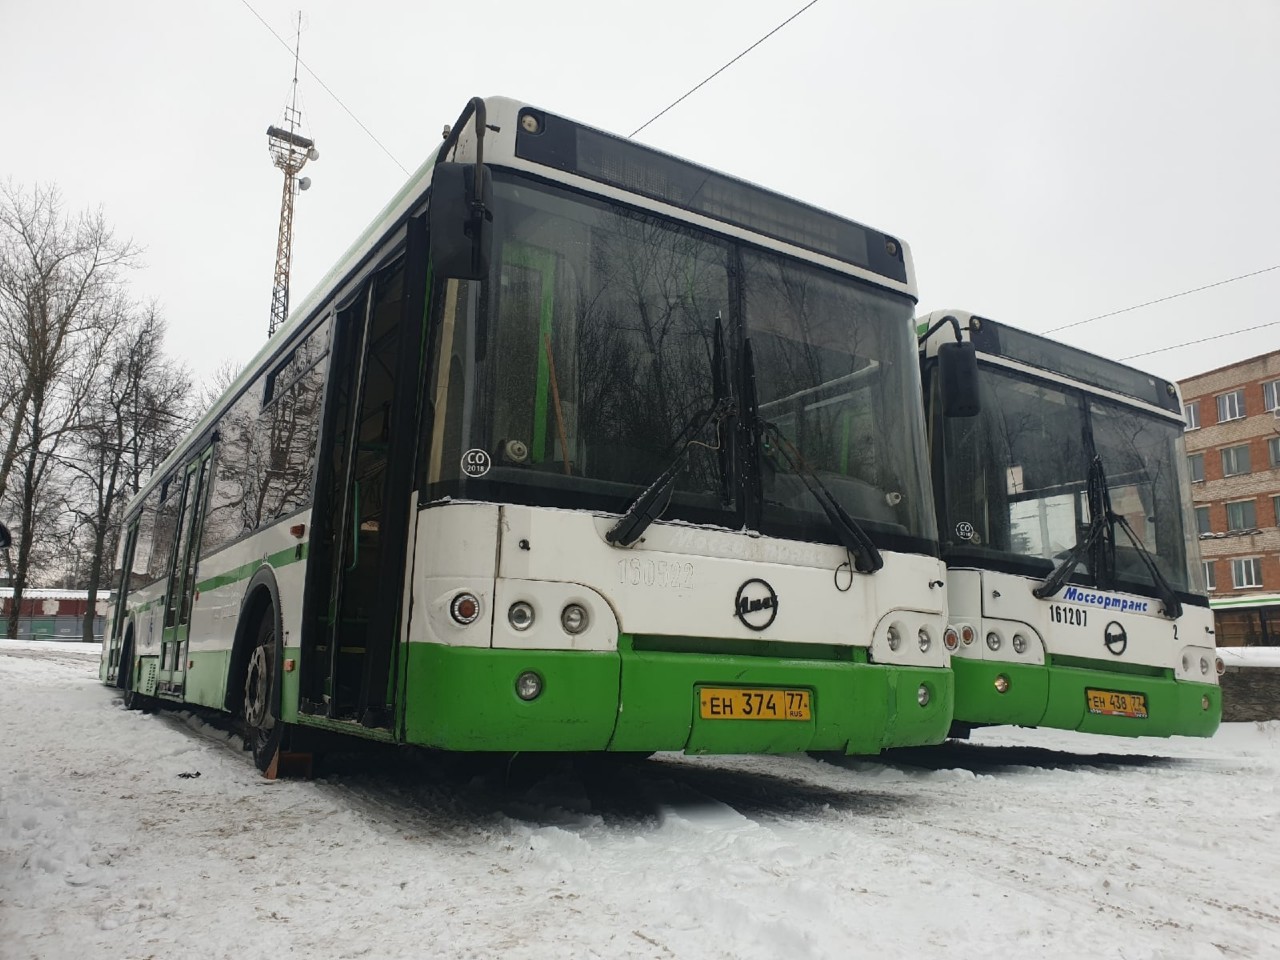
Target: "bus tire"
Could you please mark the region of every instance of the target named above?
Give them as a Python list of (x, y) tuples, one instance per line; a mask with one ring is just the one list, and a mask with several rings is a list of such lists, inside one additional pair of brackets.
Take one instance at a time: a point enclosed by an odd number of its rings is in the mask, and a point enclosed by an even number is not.
[(132, 630), (130, 630), (123, 647), (121, 658), (117, 665), (117, 685), (122, 691), (122, 701), (126, 709), (134, 711), (143, 711), (146, 706), (146, 698), (135, 690), (136, 677), (135, 673), (136, 661), (133, 650)]
[(253, 753), (255, 766), (262, 772), (267, 770), (281, 743), (285, 725), (278, 717), (277, 675), (278, 658), (275, 609), (268, 604), (262, 612), (257, 628), (255, 642), (250, 651), (246, 670), (242, 714), (246, 744)]

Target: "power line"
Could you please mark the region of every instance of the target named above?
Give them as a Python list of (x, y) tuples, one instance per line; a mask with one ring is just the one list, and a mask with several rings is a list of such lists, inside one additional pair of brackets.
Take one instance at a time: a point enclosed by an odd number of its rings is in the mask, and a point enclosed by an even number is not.
[[(297, 61), (312, 77), (374, 142), (401, 170), (407, 176), (411, 175), (409, 171), (353, 112), (304, 61)], [(294, 51), (290, 46), (246, 0), (240, 1), (292, 55)]]
[(651, 124), (747, 54), (767, 40), (818, 2), (818, 0), (811, 0), (807, 4), (730, 60), (635, 130), (628, 137), (633, 138), (646, 127)]
[(1079, 321), (1060, 326), (1043, 331), (1044, 335), (1076, 327), (1131, 311), (1179, 298), (1184, 296), (1276, 270), (1280, 269), (1280, 263), (1255, 271), (1170, 295)]
[(1275, 326), (1280, 324), (1280, 320), (1277, 320), (1210, 336), (1139, 353), (1120, 358), (1122, 361), (1126, 361), (1178, 349), (1187, 346), (1199, 344), (1232, 336)]

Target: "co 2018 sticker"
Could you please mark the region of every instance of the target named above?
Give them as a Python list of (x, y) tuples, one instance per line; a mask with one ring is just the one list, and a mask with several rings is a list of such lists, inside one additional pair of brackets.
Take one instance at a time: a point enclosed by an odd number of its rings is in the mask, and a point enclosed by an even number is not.
[(970, 522), (962, 521), (956, 524), (955, 532), (960, 539), (968, 541), (972, 539), (975, 531), (973, 526)]
[(462, 472), (469, 477), (476, 478), (481, 477), (488, 473), (491, 467), (491, 458), (484, 449), (474, 448), (465, 452), (462, 457), (461, 464)]

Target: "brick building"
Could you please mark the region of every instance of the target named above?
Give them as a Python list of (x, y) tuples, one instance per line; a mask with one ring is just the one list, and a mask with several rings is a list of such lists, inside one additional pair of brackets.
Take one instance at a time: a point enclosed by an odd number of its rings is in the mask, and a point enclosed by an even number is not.
[(1180, 383), (1187, 422), (1186, 442), (1201, 551), (1216, 623), (1217, 641), (1220, 646), (1280, 645), (1280, 350), (1187, 378)]

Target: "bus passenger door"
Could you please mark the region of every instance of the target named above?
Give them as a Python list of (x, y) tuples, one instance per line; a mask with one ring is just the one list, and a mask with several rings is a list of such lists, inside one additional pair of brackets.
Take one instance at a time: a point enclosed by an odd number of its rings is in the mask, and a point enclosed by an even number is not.
[(181, 695), (185, 686), (190, 618), (194, 599), (197, 558), (207, 490), (211, 450), (210, 446), (184, 472), (182, 497), (178, 522), (179, 537), (175, 548), (166, 599), (157, 687), (158, 692), (174, 696)]
[(132, 579), (131, 573), (138, 535), (139, 522), (136, 518), (128, 524), (119, 554), (117, 568), (118, 579), (110, 630), (107, 639), (106, 672), (102, 679), (110, 683), (116, 683), (128, 609), (127, 601)]

